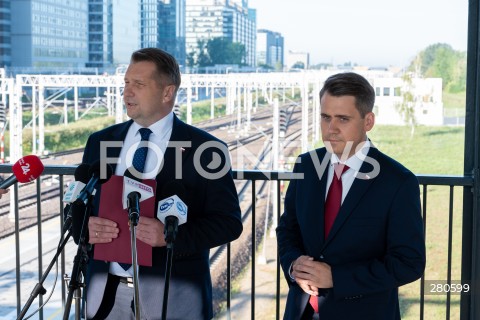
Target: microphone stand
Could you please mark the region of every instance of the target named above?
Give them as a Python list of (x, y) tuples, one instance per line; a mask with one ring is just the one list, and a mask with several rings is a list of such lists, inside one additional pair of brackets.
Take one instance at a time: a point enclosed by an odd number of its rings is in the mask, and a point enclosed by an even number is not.
[(139, 217), (139, 210), (129, 210), (130, 234), (131, 246), (132, 250), (131, 252), (132, 258), (133, 274), (134, 296), (135, 319), (140, 320), (141, 312), (140, 308), (139, 291), (138, 267), (137, 258), (136, 235), (136, 227), (138, 223)]
[(79, 239), (77, 253), (74, 259), (74, 262), (70, 280), (68, 287), (69, 291), (65, 305), (65, 308), (63, 320), (68, 320), (69, 316), (74, 293), (76, 293), (75, 297), (76, 305), (76, 320), (80, 319), (80, 296), (79, 291), (81, 287), (84, 287), (84, 283), (82, 283), (80, 277), (82, 273), (85, 275), (85, 268), (88, 261), (88, 257), (85, 240), (88, 227), (88, 221), (92, 211), (91, 200), (92, 196), (89, 196), (86, 203), (85, 213)]
[(167, 320), (167, 310), (169, 290), (169, 284), (171, 276), (172, 265), (173, 259), (174, 241), (178, 226), (178, 220), (172, 225), (166, 221), (170, 217), (167, 217), (165, 223), (165, 231), (164, 229), (166, 243), (167, 253), (166, 265), (165, 278), (164, 291), (162, 311), (162, 320)]
[(41, 278), (39, 283), (37, 283), (32, 292), (28, 300), (21, 311), (21, 312), (17, 318), (17, 320), (23, 319), (26, 313), (35, 299), (36, 299), (39, 294), (43, 295), (48, 291), (42, 286), (52, 268), (59, 256), (63, 250), (71, 235), (71, 231), (69, 228), (66, 236), (63, 240), (58, 247), (56, 252), (53, 258), (43, 274)]

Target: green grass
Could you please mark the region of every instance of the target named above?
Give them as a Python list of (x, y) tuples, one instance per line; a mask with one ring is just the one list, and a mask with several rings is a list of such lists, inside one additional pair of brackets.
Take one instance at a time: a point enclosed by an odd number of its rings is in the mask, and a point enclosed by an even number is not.
[[(71, 122), (66, 126), (62, 124), (49, 125), (45, 124), (45, 132), (44, 136), (45, 150), (49, 152), (57, 152), (84, 147), (90, 134), (94, 132), (102, 129), (110, 125), (114, 124), (114, 118), (105, 116), (106, 117), (100, 117), (88, 119), (81, 119), (76, 122)], [(23, 137), (22, 146), (24, 155), (32, 152), (32, 131), (31, 126), (22, 130)], [(5, 131), (5, 153), (9, 155), (9, 131)], [(38, 130), (36, 138), (38, 141)]]
[[(373, 129), (368, 133), (368, 136), (379, 150), (400, 162), (415, 174), (420, 175), (463, 175), (464, 146), (464, 127), (456, 126), (417, 126), (412, 137), (410, 126), (375, 125)], [(324, 146), (321, 142), (318, 146)]]
[(447, 117), (465, 117), (466, 111), (465, 107), (466, 105), (466, 92), (455, 93), (451, 93), (443, 92), (442, 99), (444, 107), (444, 115)]
[[(210, 119), (211, 108), (211, 104), (210, 100), (206, 100), (201, 102), (192, 103), (192, 123), (194, 124), (198, 122)], [(215, 117), (223, 116), (226, 112), (226, 98), (216, 98), (214, 106), (214, 113)], [(186, 122), (187, 106), (183, 104), (180, 109), (181, 111), (180, 119)]]
[(368, 135), (371, 139), (378, 149), (399, 161), (416, 174), (455, 175), (460, 175), (463, 173), (464, 141), (464, 127), (435, 127), (419, 126), (415, 128), (414, 136), (411, 136), (409, 127), (403, 126), (394, 126), (376, 125)]
[(449, 109), (453, 108), (456, 109), (456, 108), (465, 109), (466, 101), (466, 92), (453, 93), (443, 92), (442, 97), (444, 108)]

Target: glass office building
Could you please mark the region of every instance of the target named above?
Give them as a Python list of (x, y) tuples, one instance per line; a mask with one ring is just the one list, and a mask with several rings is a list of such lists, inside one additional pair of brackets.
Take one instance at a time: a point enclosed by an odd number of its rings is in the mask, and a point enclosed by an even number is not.
[(230, 41), (240, 43), (245, 45), (246, 53), (245, 63), (250, 66), (255, 66), (256, 50), (256, 10), (248, 8), (248, 1), (218, 0), (187, 0), (186, 21), (187, 28), (186, 35), (186, 46), (187, 54), (198, 51), (198, 40), (208, 41), (210, 39), (219, 37), (229, 39)]
[(102, 70), (111, 66), (113, 61), (112, 19), (113, 19), (112, 4), (112, 0), (89, 0), (88, 7), (88, 62), (86, 66), (92, 68), (97, 68)]
[(141, 0), (140, 15), (140, 27), (141, 47), (155, 47), (160, 48), (174, 55), (180, 65), (185, 65), (185, 0)]
[(39, 69), (72, 68), (85, 67), (88, 60), (88, 2), (84, 0), (25, 0), (21, 1), (11, 1), (11, 67), (31, 67)]
[(11, 66), (11, 18), (10, 1), (0, 0), (0, 68), (8, 67)]
[(257, 30), (257, 65), (266, 65), (275, 68), (282, 69), (284, 62), (284, 40), (283, 36), (279, 33), (268, 30), (262, 29)]

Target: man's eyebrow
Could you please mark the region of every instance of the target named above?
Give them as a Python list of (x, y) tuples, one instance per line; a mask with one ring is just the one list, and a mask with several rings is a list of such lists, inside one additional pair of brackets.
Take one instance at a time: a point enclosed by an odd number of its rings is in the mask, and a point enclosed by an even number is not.
[(333, 117), (340, 118), (352, 118), (352, 116), (348, 115), (338, 114), (332, 115), (324, 113), (321, 113), (321, 116)]

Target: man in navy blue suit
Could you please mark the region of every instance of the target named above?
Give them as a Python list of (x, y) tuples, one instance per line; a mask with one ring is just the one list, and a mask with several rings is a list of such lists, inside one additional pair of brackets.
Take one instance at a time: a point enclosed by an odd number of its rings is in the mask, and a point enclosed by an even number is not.
[[(168, 297), (167, 319), (209, 319), (213, 318), (212, 303), (212, 286), (209, 265), (209, 249), (234, 240), (242, 233), (242, 227), (238, 198), (231, 171), (228, 150), (225, 144), (211, 135), (179, 120), (172, 111), (181, 81), (179, 67), (174, 57), (162, 50), (154, 48), (145, 48), (134, 52), (124, 78), (125, 85), (123, 97), (127, 113), (131, 120), (107, 128), (91, 135), (86, 145), (83, 162), (91, 164), (99, 160), (101, 164), (113, 162), (114, 174), (122, 176), (131, 166), (136, 148), (140, 141), (148, 140), (149, 146), (143, 169), (133, 173), (141, 173), (141, 179), (155, 179), (157, 184), (155, 203), (162, 200), (162, 191), (165, 185), (174, 180), (180, 181), (187, 190), (183, 200), (189, 209), (187, 222), (179, 226), (175, 245)], [(123, 266), (119, 263), (96, 260), (90, 257), (86, 278), (86, 313), (88, 319), (135, 319), (132, 280), (133, 271), (131, 266)], [(148, 218), (140, 214), (136, 235), (137, 239), (152, 246), (153, 267), (139, 266), (139, 296), (141, 319), (161, 319), (165, 280), (166, 258), (166, 246), (163, 223), (156, 218)], [(89, 218), (89, 242), (92, 246), (91, 253), (95, 250), (95, 244), (110, 242), (118, 236), (119, 230), (115, 222), (94, 215)], [(94, 209), (98, 212), (100, 197), (98, 193), (94, 200)], [(144, 137), (145, 130), (150, 134)]]
[(375, 99), (374, 89), (364, 77), (355, 73), (340, 73), (327, 78), (320, 93), (322, 138), (326, 147), (308, 152), (299, 156), (294, 168), (297, 179), (290, 181), (285, 200), (285, 210), (279, 222), (277, 236), (281, 263), (289, 288), (284, 319), (359, 320), (379, 320), (400, 319), (398, 287), (420, 278), (424, 271), (426, 256), (420, 201), (419, 185), (415, 175), (399, 163), (379, 151), (367, 137), (367, 132), (373, 128), (375, 117), (372, 111)]

